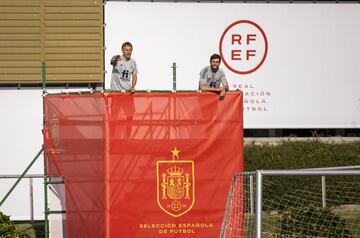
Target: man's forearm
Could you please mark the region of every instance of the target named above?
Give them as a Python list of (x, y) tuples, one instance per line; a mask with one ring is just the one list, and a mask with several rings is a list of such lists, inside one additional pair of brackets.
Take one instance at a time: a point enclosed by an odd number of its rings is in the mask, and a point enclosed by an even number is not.
[(203, 91), (211, 91), (216, 92), (220, 91), (219, 88), (216, 88), (210, 87), (206, 85), (200, 85), (200, 90)]
[(137, 83), (137, 75), (133, 75), (132, 78), (132, 88), (136, 88), (135, 87)]

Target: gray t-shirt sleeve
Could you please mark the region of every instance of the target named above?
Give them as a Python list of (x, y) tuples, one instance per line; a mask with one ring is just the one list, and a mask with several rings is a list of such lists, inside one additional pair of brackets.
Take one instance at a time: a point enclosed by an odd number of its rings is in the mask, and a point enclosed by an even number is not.
[(133, 61), (134, 65), (134, 68), (132, 73), (136, 75), (138, 74), (138, 70), (137, 65), (135, 60)]
[(206, 81), (206, 76), (208, 69), (206, 66), (205, 68), (201, 70), (200, 75), (199, 83), (200, 82), (208, 83)]
[(222, 70), (221, 82), (223, 86), (226, 85), (228, 85), (228, 82), (226, 78), (225, 74)]

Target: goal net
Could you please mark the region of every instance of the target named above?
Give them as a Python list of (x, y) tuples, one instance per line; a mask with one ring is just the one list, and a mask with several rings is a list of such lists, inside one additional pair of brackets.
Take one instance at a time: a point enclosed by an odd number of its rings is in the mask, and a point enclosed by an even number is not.
[[(262, 237), (318, 237), (360, 237), (360, 176), (263, 176), (262, 192), (263, 194), (262, 204), (261, 231)], [(229, 193), (228, 200), (221, 232), (220, 237), (225, 238), (255, 237), (255, 223), (256, 213), (255, 209), (256, 173), (241, 173), (234, 176)]]

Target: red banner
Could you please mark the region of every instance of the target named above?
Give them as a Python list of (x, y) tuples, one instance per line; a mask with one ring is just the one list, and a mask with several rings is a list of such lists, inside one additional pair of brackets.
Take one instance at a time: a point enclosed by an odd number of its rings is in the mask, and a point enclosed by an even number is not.
[(61, 176), (65, 177), (67, 222), (68, 237), (144, 237), (148, 238), (169, 237), (197, 237), (210, 238), (219, 236), (232, 175), (243, 170), (243, 160), (242, 93), (228, 93), (222, 101), (218, 95), (210, 93), (138, 93), (134, 94), (114, 93), (103, 94), (95, 93), (82, 95), (46, 95), (45, 100), (45, 151), (49, 176)]

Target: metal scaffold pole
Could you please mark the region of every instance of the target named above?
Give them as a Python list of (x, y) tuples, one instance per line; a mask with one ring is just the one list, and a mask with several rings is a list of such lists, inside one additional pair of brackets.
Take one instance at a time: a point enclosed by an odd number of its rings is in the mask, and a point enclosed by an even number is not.
[(42, 95), (44, 96), (46, 92), (46, 62), (42, 62), (41, 73), (42, 90)]
[(173, 72), (173, 91), (176, 92), (176, 85), (177, 87), (176, 82), (176, 71), (177, 65), (176, 67), (176, 62), (173, 62), (172, 66)]
[[(48, 182), (47, 174), (46, 161), (45, 153), (44, 155), (44, 203), (44, 226), (45, 238), (49, 238), (49, 227), (48, 216), (49, 212), (48, 201), (48, 192), (47, 190)], [(42, 62), (41, 71), (42, 92), (43, 112), (43, 131), (44, 133), (45, 125), (45, 104), (44, 99), (45, 101), (46, 87), (46, 62)]]
[[(62, 177), (60, 180), (50, 180), (47, 173), (47, 166), (45, 152), (44, 153), (44, 232), (44, 236), (45, 238), (49, 238), (50, 233), (49, 220), (49, 215), (52, 214), (64, 214), (67, 212), (64, 210), (51, 210), (49, 207), (48, 190), (48, 186), (51, 184), (64, 184), (64, 181)], [(43, 131), (45, 131), (46, 122), (45, 119), (45, 97), (47, 93), (46, 88), (46, 62), (42, 62), (41, 73), (42, 87), (43, 117)], [(43, 151), (44, 149), (44, 145), (43, 147)]]
[(48, 193), (47, 188), (48, 184), (47, 177), (46, 160), (44, 155), (44, 226), (45, 238), (48, 238), (49, 236), (49, 227), (48, 216), (49, 212), (48, 201)]

